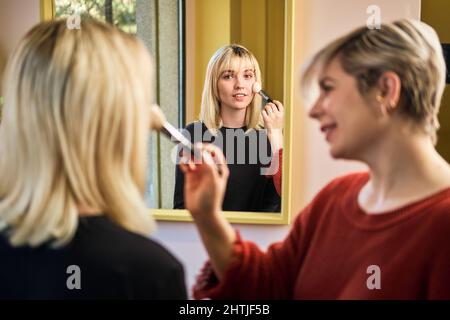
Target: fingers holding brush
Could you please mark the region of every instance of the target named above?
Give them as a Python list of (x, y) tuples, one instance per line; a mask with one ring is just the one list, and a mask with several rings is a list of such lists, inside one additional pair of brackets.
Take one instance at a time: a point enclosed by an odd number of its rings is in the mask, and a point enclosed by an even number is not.
[(279, 130), (283, 129), (284, 125), (284, 107), (282, 103), (276, 100), (272, 102), (265, 105), (262, 111), (262, 115), (264, 122), (265, 128), (269, 131), (279, 129)]
[(183, 158), (180, 164), (181, 169), (185, 175), (185, 184), (184, 188), (186, 209), (188, 209), (194, 217), (199, 217), (204, 215), (208, 215), (215, 211), (220, 210), (225, 192), (229, 173), (224, 156), (221, 150), (212, 144), (196, 144), (195, 148), (201, 152), (202, 156), (202, 161), (193, 161), (193, 159)]

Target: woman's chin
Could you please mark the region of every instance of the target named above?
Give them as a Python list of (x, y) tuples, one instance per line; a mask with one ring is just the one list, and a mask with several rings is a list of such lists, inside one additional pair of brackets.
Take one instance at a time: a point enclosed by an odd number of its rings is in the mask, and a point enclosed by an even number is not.
[(336, 148), (330, 147), (329, 154), (330, 152), (330, 156), (334, 159), (347, 160), (355, 160), (359, 159), (355, 154), (354, 152), (350, 152), (350, 150), (345, 150), (341, 148)]
[(334, 159), (338, 159), (343, 158), (343, 154), (341, 149), (336, 147), (336, 146), (331, 145), (329, 150), (330, 156)]

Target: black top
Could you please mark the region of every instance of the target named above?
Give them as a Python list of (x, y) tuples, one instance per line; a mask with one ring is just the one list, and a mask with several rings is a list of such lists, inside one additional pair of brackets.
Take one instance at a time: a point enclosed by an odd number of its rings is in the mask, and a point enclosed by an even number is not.
[[(192, 143), (201, 142), (212, 142), (224, 151), (230, 173), (224, 198), (223, 205), (223, 210), (230, 211), (273, 212), (279, 212), (281, 207), (281, 200), (277, 192), (273, 183), (273, 179), (266, 177), (262, 169), (270, 165), (271, 155), (270, 143), (267, 136), (266, 130), (251, 130), (246, 134), (246, 127), (238, 128), (229, 128), (223, 127), (219, 129), (216, 136), (212, 135), (201, 121), (187, 125), (183, 133)], [(176, 167), (176, 178), (174, 196), (174, 209), (184, 209), (184, 175), (178, 165)]]
[[(182, 265), (163, 247), (150, 239), (128, 231), (104, 216), (80, 217), (78, 228), (74, 237), (69, 244), (61, 248), (53, 249), (48, 245), (42, 245), (36, 248), (26, 247), (11, 247), (4, 234), (0, 234), (0, 299), (187, 299)], [(77, 289), (79, 283), (81, 288)]]

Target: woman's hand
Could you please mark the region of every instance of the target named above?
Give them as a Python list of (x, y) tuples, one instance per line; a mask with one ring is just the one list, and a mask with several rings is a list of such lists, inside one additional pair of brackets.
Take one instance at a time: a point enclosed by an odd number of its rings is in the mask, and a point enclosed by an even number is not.
[(275, 153), (282, 148), (283, 144), (283, 138), (284, 116), (284, 107), (282, 103), (278, 101), (274, 100), (273, 103), (267, 103), (262, 111), (262, 116), (264, 121), (264, 125), (267, 130), (268, 137), (271, 144), (272, 153)]
[(184, 158), (179, 165), (185, 175), (184, 196), (186, 209), (189, 210), (194, 219), (202, 220), (211, 218), (213, 215), (221, 212), (222, 204), (226, 188), (229, 172), (224, 156), (221, 150), (212, 144), (196, 144), (196, 148), (201, 151), (202, 159), (189, 160)]
[(231, 262), (233, 245), (236, 240), (236, 235), (232, 227), (221, 213), (221, 208), (229, 174), (225, 159), (221, 150), (212, 144), (196, 144), (196, 148), (200, 150), (202, 154), (202, 158), (195, 161), (185, 159), (180, 165), (181, 170), (185, 173), (184, 196), (186, 209), (189, 210), (199, 231), (203, 243), (207, 251), (216, 276), (222, 280), (225, 271)]

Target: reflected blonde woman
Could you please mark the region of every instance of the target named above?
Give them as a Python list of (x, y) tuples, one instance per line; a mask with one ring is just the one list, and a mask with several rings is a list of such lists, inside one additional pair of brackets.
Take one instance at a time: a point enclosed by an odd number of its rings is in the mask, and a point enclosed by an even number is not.
[[(4, 83), (5, 102), (0, 130), (0, 254), (0, 298), (144, 298), (156, 299), (185, 298), (185, 292), (182, 266), (164, 248), (147, 238), (156, 227), (143, 199), (146, 171), (147, 140), (150, 121), (149, 107), (152, 102), (152, 61), (143, 44), (135, 38), (105, 24), (94, 21), (82, 21), (80, 29), (68, 29), (64, 20), (40, 23), (29, 31), (10, 58)], [(81, 270), (82, 290), (69, 290), (66, 283), (68, 265), (77, 265)], [(171, 279), (168, 288), (164, 279)]]
[[(274, 174), (264, 174), (264, 168), (269, 166), (274, 155), (278, 158), (281, 152), (283, 141), (284, 108), (281, 102), (275, 100), (264, 105), (261, 97), (253, 92), (253, 85), (257, 82), (262, 83), (260, 67), (256, 57), (247, 49), (241, 45), (233, 44), (218, 49), (210, 59), (206, 72), (201, 104), (200, 121), (189, 124), (184, 130), (192, 142), (211, 142), (218, 146), (226, 156), (230, 171), (230, 176), (223, 202), (223, 209), (229, 211), (280, 212), (281, 202), (277, 183), (274, 183)], [(185, 199), (183, 194), (184, 178), (181, 170), (177, 166), (174, 202), (174, 208), (179, 209), (184, 208)]]

